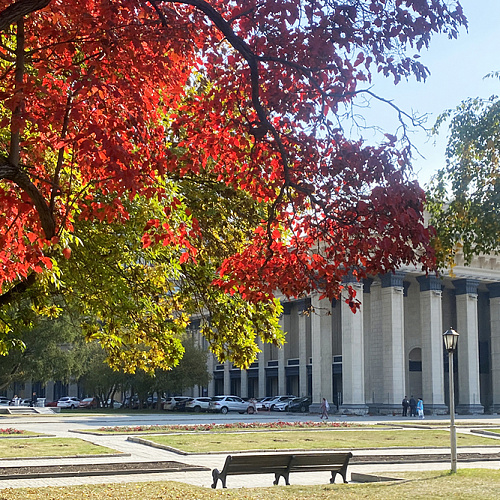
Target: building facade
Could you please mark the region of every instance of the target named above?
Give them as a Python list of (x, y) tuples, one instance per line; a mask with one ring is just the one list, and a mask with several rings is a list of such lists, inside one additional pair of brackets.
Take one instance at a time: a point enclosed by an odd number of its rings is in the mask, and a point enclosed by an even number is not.
[(397, 272), (350, 284), (356, 289), (362, 307), (355, 315), (344, 301), (319, 300), (318, 294), (302, 300), (285, 302), (281, 322), (286, 335), (286, 343), (282, 349), (263, 344), (258, 359), (248, 370), (235, 369), (230, 363), (220, 364), (214, 359), (209, 360), (209, 369), (214, 377), (207, 388), (194, 390), (210, 395), (235, 394), (244, 397), (260, 397), (285, 394), (312, 397), (312, 410), (319, 409), (320, 400), (325, 396), (342, 414), (400, 414), (404, 395), (423, 398), (427, 414), (444, 414), (448, 412), (448, 358), (443, 346), (442, 333), (452, 326), (460, 335), (454, 366), (456, 409), (460, 414), (497, 413), (500, 409), (500, 257), (478, 257), (467, 267), (459, 256), (453, 273), (442, 277), (426, 276), (414, 269), (401, 269)]

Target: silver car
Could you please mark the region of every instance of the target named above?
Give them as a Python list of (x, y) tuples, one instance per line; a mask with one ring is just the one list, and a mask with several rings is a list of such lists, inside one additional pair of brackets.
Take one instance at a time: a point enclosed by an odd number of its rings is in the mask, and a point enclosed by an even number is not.
[(255, 412), (253, 405), (249, 402), (244, 400), (237, 396), (215, 396), (209, 404), (209, 411), (215, 412), (219, 412), (226, 415), (230, 411), (238, 411), (240, 414), (247, 413), (251, 414)]
[(186, 411), (192, 411), (196, 412), (207, 411), (209, 410), (209, 405), (212, 399), (211, 397), (197, 397), (190, 400), (186, 403), (185, 407)]

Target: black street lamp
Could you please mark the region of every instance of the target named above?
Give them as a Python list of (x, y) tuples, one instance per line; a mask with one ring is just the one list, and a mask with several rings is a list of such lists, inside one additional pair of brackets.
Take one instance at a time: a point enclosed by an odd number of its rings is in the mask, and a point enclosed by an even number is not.
[(456, 438), (455, 415), (454, 387), (453, 360), (453, 356), (457, 347), (459, 335), (456, 331), (451, 328), (442, 334), (446, 351), (448, 352), (449, 368), (449, 396), (450, 402), (449, 406), (450, 412), (450, 429), (451, 451), (451, 472), (456, 474), (457, 468), (457, 442)]

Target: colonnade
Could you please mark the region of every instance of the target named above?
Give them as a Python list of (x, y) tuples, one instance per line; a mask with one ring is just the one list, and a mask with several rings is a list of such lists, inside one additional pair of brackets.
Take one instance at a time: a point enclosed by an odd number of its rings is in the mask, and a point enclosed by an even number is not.
[[(341, 414), (364, 414), (368, 413), (393, 414), (401, 412), (401, 401), (405, 395), (424, 398), (426, 412), (433, 414), (448, 413), (447, 362), (444, 355), (442, 333), (451, 326), (460, 333), (456, 362), (457, 412), (465, 414), (484, 413), (485, 405), (490, 412), (500, 411), (500, 275), (497, 281), (462, 276), (441, 278), (400, 271), (360, 282), (348, 282), (355, 290), (362, 307), (354, 314), (343, 299), (332, 303), (316, 294), (305, 300), (285, 303), (281, 324), (287, 335), (287, 342), (283, 349), (260, 344), (261, 352), (256, 363), (247, 371), (235, 370), (230, 364), (210, 366), (215, 376), (208, 389), (209, 396), (222, 392), (229, 394), (237, 392), (243, 397), (260, 397), (290, 393), (313, 398), (312, 410), (318, 409), (322, 397), (335, 401)], [(478, 309), (478, 293), (483, 305)]]

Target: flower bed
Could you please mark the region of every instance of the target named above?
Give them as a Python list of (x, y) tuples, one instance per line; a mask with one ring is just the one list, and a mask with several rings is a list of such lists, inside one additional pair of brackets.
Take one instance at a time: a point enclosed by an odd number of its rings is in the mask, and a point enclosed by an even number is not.
[(109, 433), (134, 433), (143, 432), (147, 433), (168, 432), (208, 432), (213, 431), (217, 432), (231, 430), (264, 430), (295, 429), (321, 429), (351, 427), (359, 427), (360, 425), (353, 424), (345, 422), (316, 422), (312, 421), (302, 422), (292, 422), (278, 421), (276, 422), (266, 422), (260, 423), (256, 422), (248, 423), (241, 422), (222, 424), (211, 423), (203, 424), (167, 425), (122, 426), (104, 427), (97, 429), (98, 432)]
[(0, 429), (0, 436), (7, 435), (15, 435), (24, 434), (26, 431), (13, 428), (3, 428), (5, 429)]

